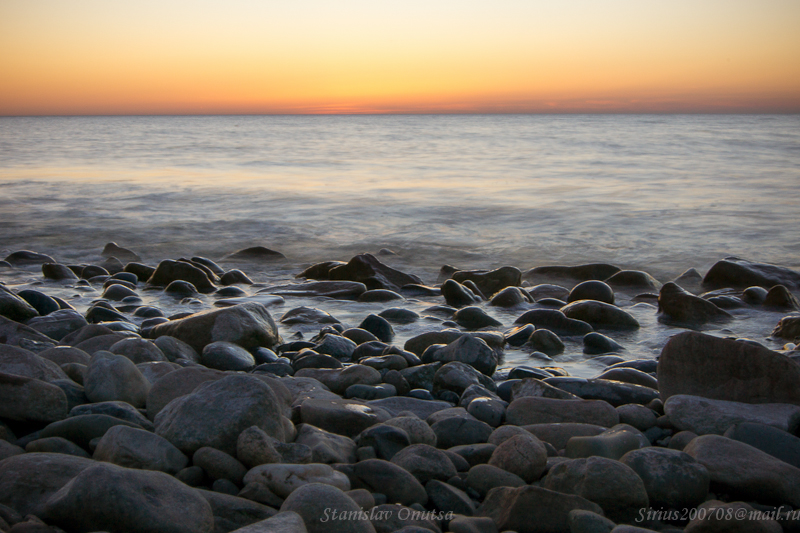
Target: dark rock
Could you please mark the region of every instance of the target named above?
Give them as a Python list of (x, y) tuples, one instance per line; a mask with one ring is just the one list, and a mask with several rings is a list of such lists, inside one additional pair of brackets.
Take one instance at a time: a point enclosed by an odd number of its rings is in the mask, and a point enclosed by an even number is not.
[(48, 255), (26, 250), (20, 250), (12, 253), (5, 257), (5, 261), (14, 266), (18, 266), (35, 265), (45, 263), (55, 263), (56, 261)]
[(665, 402), (664, 409), (671, 425), (680, 430), (688, 430), (700, 435), (712, 433), (722, 435), (731, 425), (743, 422), (754, 422), (766, 424), (793, 433), (800, 427), (800, 406), (789, 404), (753, 404), (710, 399), (697, 396), (683, 395), (673, 395)]
[(264, 484), (278, 497), (285, 498), (301, 486), (311, 483), (321, 483), (339, 488), (341, 490), (350, 490), (351, 485), (348, 476), (326, 464), (315, 463), (309, 464), (296, 464), (274, 463), (257, 466), (249, 471), (243, 480), (246, 485), (253, 482), (258, 482)]
[(15, 322), (24, 322), (39, 315), (35, 308), (24, 299), (12, 292), (3, 285), (0, 285), (0, 316), (4, 317)]
[(253, 285), (253, 282), (243, 271), (236, 269), (227, 272), (223, 274), (220, 278), (220, 283), (225, 286), (240, 284)]
[(800, 468), (800, 439), (790, 433), (765, 424), (749, 422), (743, 422), (731, 426), (724, 434), (725, 437), (742, 442), (758, 449), (797, 468)]
[(88, 322), (94, 324), (104, 322), (124, 322), (129, 320), (126, 316), (105, 302), (101, 302), (93, 305), (86, 312), (85, 317)]
[(527, 484), (539, 479), (545, 470), (547, 459), (547, 451), (544, 444), (537, 438), (531, 434), (526, 432), (512, 437), (499, 444), (493, 452), (488, 464), (512, 473), (523, 479)]
[(555, 356), (563, 353), (565, 346), (563, 342), (556, 334), (549, 330), (545, 329), (537, 329), (530, 335), (525, 347), (547, 354), (549, 356)]
[(800, 335), (800, 317), (796, 316), (788, 316), (781, 319), (774, 329), (771, 334), (774, 337), (792, 340), (797, 339)]
[(570, 458), (601, 457), (617, 460), (630, 451), (650, 446), (650, 442), (645, 435), (634, 428), (623, 424), (619, 424), (595, 436), (578, 436), (568, 439), (565, 451), (565, 456)]
[(143, 336), (154, 340), (163, 335), (169, 335), (185, 342), (191, 346), (199, 353), (206, 345), (216, 341), (228, 341), (247, 349), (251, 349), (261, 346), (269, 348), (281, 343), (277, 327), (267, 309), (262, 305), (255, 303), (246, 303), (228, 308), (197, 313), (184, 318), (157, 325), (142, 331)]
[(376, 406), (369, 406), (357, 401), (340, 399), (335, 400), (317, 399), (309, 399), (302, 402), (300, 409), (302, 422), (318, 427), (331, 432), (350, 437), (355, 437), (365, 429), (375, 424), (388, 420), (391, 416), (386, 410)]
[(512, 530), (521, 533), (569, 533), (568, 519), (570, 511), (578, 508), (603, 515), (603, 509), (595, 503), (576, 495), (560, 493), (540, 487), (527, 485), (522, 487), (498, 487), (489, 491), (476, 515), (492, 518), (500, 531)]
[(448, 345), (437, 350), (432, 355), (432, 360), (427, 362), (439, 361), (446, 362), (457, 361), (469, 365), (485, 375), (489, 376), (493, 375), (497, 365), (497, 360), (494, 353), (484, 340), (468, 335), (465, 335), (447, 344)]
[(514, 286), (515, 287), (507, 287), (499, 291), (491, 298), (490, 305), (493, 306), (506, 308), (519, 306), (525, 303), (532, 303), (532, 299), (528, 294), (518, 287)]
[(565, 400), (536, 397), (523, 397), (512, 401), (506, 411), (506, 420), (508, 424), (522, 426), (532, 424), (574, 422), (600, 425), (606, 427), (611, 427), (619, 423), (619, 416), (613, 406), (603, 400)]
[(606, 336), (596, 332), (590, 332), (585, 335), (583, 339), (584, 347), (584, 353), (592, 355), (611, 353), (618, 352), (625, 349), (622, 346)]
[(525, 344), (535, 330), (535, 326), (531, 324), (526, 324), (522, 326), (518, 326), (513, 328), (505, 334), (505, 339), (508, 344), (515, 347), (519, 347)]
[(525, 272), (523, 276), (524, 279), (538, 279), (543, 278), (575, 280), (579, 282), (590, 280), (605, 280), (620, 271), (620, 268), (612, 265), (602, 264), (588, 264), (576, 266), (547, 266), (537, 267)]
[(597, 280), (589, 280), (578, 284), (571, 290), (566, 301), (570, 303), (582, 300), (593, 300), (603, 302), (609, 304), (614, 304), (614, 293), (612, 288), (604, 282)]
[(361, 294), (358, 298), (358, 302), (386, 302), (396, 300), (404, 300), (403, 296), (394, 291), (385, 289), (371, 289)]
[(763, 305), (766, 307), (795, 310), (800, 309), (800, 304), (791, 292), (783, 285), (776, 285), (769, 290), (764, 300)]
[[(310, 483), (299, 488), (290, 494), (281, 507), (282, 512), (294, 512), (302, 517), (307, 533), (375, 533), (375, 529), (368, 519), (361, 519), (359, 514), (363, 512), (356, 502), (341, 490), (329, 485), (317, 483)], [(334, 520), (333, 516), (356, 516), (351, 520)]]
[(68, 404), (66, 394), (56, 385), (32, 378), (14, 374), (0, 373), (0, 417), (9, 420), (40, 422), (52, 422), (66, 418), (68, 410)]
[(256, 362), (251, 353), (234, 343), (223, 341), (217, 341), (206, 345), (203, 350), (200, 356), (200, 363), (209, 368), (226, 371), (248, 371), (252, 369), (256, 366)]
[(596, 328), (625, 329), (638, 329), (639, 325), (635, 318), (625, 311), (613, 305), (603, 302), (592, 300), (580, 300), (571, 303), (561, 309), (565, 316), (571, 319), (585, 322)]
[(281, 323), (289, 325), (298, 324), (330, 324), (339, 323), (339, 321), (326, 312), (316, 308), (303, 307), (299, 307), (286, 312), (279, 320)]
[(367, 290), (367, 286), (360, 282), (348, 281), (320, 281), (300, 284), (291, 284), (267, 287), (258, 291), (260, 293), (291, 297), (326, 297), (345, 300), (355, 300)]
[[(245, 499), (237, 496), (239, 489), (227, 479), (221, 478), (214, 482), (213, 486), (214, 492), (200, 489), (196, 492), (203, 497), (210, 505), (214, 519), (214, 532), (240, 531), (241, 528), (251, 527), (276, 515), (276, 510), (263, 504)], [(223, 491), (225, 487), (233, 493), (233, 495)]]
[(228, 255), (225, 259), (230, 260), (259, 261), (285, 259), (285, 255), (277, 251), (261, 246), (256, 246), (239, 250)]
[(49, 437), (32, 441), (28, 443), (23, 451), (29, 453), (57, 453), (71, 455), (79, 457), (89, 458), (90, 456), (85, 450), (74, 443), (61, 437)]
[(751, 262), (733, 257), (729, 257), (714, 264), (703, 279), (703, 284), (712, 288), (730, 287), (743, 288), (751, 286), (759, 286), (768, 288), (778, 285), (783, 285), (793, 290), (800, 289), (800, 274), (787, 268), (769, 264)]
[(800, 405), (800, 390), (797, 386), (800, 381), (800, 365), (788, 358), (765, 348), (748, 343), (719, 338), (695, 332), (684, 332), (672, 337), (663, 348), (658, 364), (658, 375), (659, 389), (662, 401), (666, 401), (671, 395), (680, 394), (700, 396), (716, 399), (752, 403), (788, 403)]
[(712, 303), (689, 293), (673, 282), (667, 282), (662, 288), (659, 294), (658, 304), (658, 310), (661, 320), (683, 324), (703, 324), (707, 322), (717, 322), (730, 320), (732, 316)]
[(63, 420), (51, 423), (39, 432), (39, 438), (62, 437), (88, 450), (93, 439), (99, 439), (111, 428), (118, 425), (122, 425), (134, 428), (141, 429), (139, 425), (122, 419), (100, 414), (86, 414), (67, 418)]
[(545, 378), (545, 383), (561, 389), (587, 400), (602, 400), (616, 407), (621, 405), (634, 403), (645, 405), (658, 397), (658, 391), (651, 388), (638, 385), (605, 379), (592, 378), (560, 377)]
[(511, 393), (509, 397), (509, 402), (524, 397), (541, 397), (559, 399), (580, 399), (577, 395), (553, 386), (538, 378), (525, 378), (515, 381), (511, 387)]
[(312, 454), (312, 461), (315, 463), (324, 463), (328, 464), (339, 463), (354, 463), (356, 460), (356, 450), (357, 446), (353, 439), (337, 434), (329, 432), (308, 424), (300, 424), (295, 442), (309, 447)]
[(431, 480), (446, 481), (457, 474), (455, 467), (445, 452), (426, 444), (414, 444), (403, 449), (393, 456), (391, 462), (403, 468), (412, 474), (420, 483), (424, 484)]
[(394, 332), (392, 326), (385, 318), (372, 314), (370, 314), (364, 319), (358, 327), (371, 333), (383, 342), (390, 343), (394, 336)]
[(108, 351), (126, 357), (136, 364), (158, 361), (167, 361), (166, 357), (163, 353), (153, 342), (137, 337), (132, 337), (120, 340), (111, 346)]
[(40, 316), (32, 318), (27, 321), (26, 325), (54, 340), (61, 340), (69, 334), (89, 324), (81, 314), (74, 310), (65, 309), (52, 312), (46, 316)]
[(651, 375), (634, 368), (614, 367), (605, 371), (596, 378), (600, 380), (610, 380), (633, 384), (658, 390), (658, 381)]
[(406, 432), (399, 428), (393, 426), (382, 424), (378, 424), (362, 431), (355, 440), (359, 447), (370, 447), (374, 449), (377, 458), (391, 461), (394, 456), (404, 448), (410, 445), (410, 440)]
[(642, 480), (648, 495), (650, 506), (654, 508), (664, 508), (679, 509), (696, 507), (706, 499), (709, 489), (710, 477), (707, 469), (689, 455), (680, 451), (653, 447), (647, 447), (626, 453), (619, 461), (631, 468)]
[(464, 516), (472, 516), (475, 510), (475, 505), (466, 493), (452, 485), (438, 480), (431, 480), (424, 485), (428, 495), (429, 505), (443, 513), (449, 512)]
[(571, 336), (576, 335), (584, 335), (594, 330), (592, 326), (585, 322), (568, 318), (562, 311), (551, 309), (533, 309), (525, 313), (516, 319), (515, 324), (532, 324), (537, 328), (545, 328), (559, 335)]
[(105, 257), (115, 257), (121, 261), (128, 262), (137, 262), (142, 260), (139, 255), (129, 249), (119, 246), (114, 242), (110, 242), (105, 245), (101, 253)]
[(347, 280), (364, 283), (368, 289), (385, 289), (397, 291), (404, 285), (413, 284), (422, 284), (422, 280), (418, 277), (401, 272), (386, 265), (370, 254), (362, 254), (354, 257), (346, 264), (337, 264), (330, 267), (325, 274), (321, 268), (319, 272), (308, 269), (300, 276), (305, 277), (312, 277), (311, 273), (316, 275), (313, 279)]
[(21, 298), (36, 309), (37, 313), (42, 316), (48, 315), (57, 311), (60, 309), (59, 304), (51, 297), (41, 292), (31, 289), (22, 289), (16, 295)]
[(187, 466), (189, 459), (179, 450), (165, 439), (148, 431), (122, 425), (117, 425), (108, 429), (99, 442), (93, 456), (95, 460), (109, 462), (128, 468), (160, 471), (174, 475)]
[(206, 446), (213, 447), (232, 455), (236, 453), (237, 440), (240, 433), (251, 426), (257, 426), (281, 442), (285, 439), (279, 401), (271, 388), (255, 376), (233, 374), (198, 386), (193, 392), (172, 401), (160, 411), (155, 420), (156, 433), (165, 438), (186, 454), (192, 454), (200, 448)]
[(453, 320), (466, 329), (473, 330), (485, 328), (502, 326), (501, 322), (491, 317), (479, 307), (473, 306), (460, 308), (453, 316)]
[(752, 286), (754, 287), (749, 287), (743, 291), (742, 296), (742, 300), (746, 303), (750, 305), (762, 305), (764, 302), (768, 293), (767, 289), (757, 286)]
[(476, 284), (479, 289), (483, 294), (492, 295), (507, 287), (515, 287), (521, 285), (521, 274), (520, 270), (514, 267), (506, 266), (489, 272), (483, 271), (458, 271), (453, 273), (452, 279), (462, 284), (466, 281), (471, 281)]
[(622, 289), (649, 290), (658, 290), (661, 284), (648, 273), (642, 271), (630, 270), (622, 270), (605, 280), (608, 285)]
[(236, 485), (241, 485), (243, 478), (247, 471), (246, 467), (231, 455), (214, 448), (208, 447), (201, 447), (192, 454), (192, 461), (193, 465), (201, 467), (211, 479), (216, 480), (221, 479), (225, 479), (230, 481)]
[(493, 381), (487, 376), (476, 369), (472, 366), (459, 361), (454, 361), (445, 364), (437, 370), (434, 376), (432, 392), (437, 393), (444, 390), (455, 392), (459, 396), (471, 385), (476, 384), (485, 386), (490, 390), (495, 388)]
[(68, 484), (51, 497), (46, 506), (45, 517), (49, 522), (72, 530), (87, 531), (106, 530), (124, 532), (166, 531), (196, 533), (213, 531), (214, 519), (210, 506), (197, 492), (164, 473), (160, 472), (129, 469), (106, 463), (98, 463), (81, 472)]
[(136, 407), (145, 407), (150, 384), (131, 360), (124, 356), (101, 351), (93, 356), (87, 368), (84, 380), (85, 393), (88, 399), (93, 402), (114, 401), (124, 401)]
[(471, 305), (479, 302), (482, 300), (477, 296), (468, 288), (454, 280), (450, 279), (444, 282), (441, 288), (442, 295), (445, 299), (447, 305), (457, 308)]
[(451, 407), (449, 403), (432, 400), (422, 400), (417, 398), (407, 397), (391, 397), (388, 398), (366, 402), (367, 405), (379, 408), (394, 416), (399, 416), (405, 412), (413, 413), (421, 419), (427, 419), (431, 414)]
[(154, 286), (167, 287), (171, 282), (179, 280), (189, 282), (201, 292), (213, 292), (215, 289), (207, 275), (202, 269), (185, 262), (168, 260), (164, 260), (159, 263), (155, 270), (147, 281), (149, 285)]
[(486, 443), (492, 432), (493, 428), (484, 422), (471, 418), (452, 417), (443, 419), (431, 424), (431, 428), (436, 435), (438, 448), (450, 448), (455, 446), (482, 443)]
[(377, 315), (391, 322), (399, 324), (407, 324), (415, 322), (419, 319), (419, 315), (413, 311), (407, 309), (397, 308), (390, 308), (382, 311)]
[(551, 444), (556, 450), (564, 450), (572, 437), (589, 437), (601, 434), (608, 429), (605, 427), (588, 423), (575, 423), (567, 422), (565, 423), (541, 423), (526, 425), (523, 428), (538, 438), (543, 442)]
[(152, 423), (137, 409), (125, 402), (119, 401), (108, 401), (76, 406), (69, 411), (69, 417), (91, 414), (101, 414), (110, 416), (136, 424), (149, 431), (154, 429)]
[(411, 505), (415, 503), (426, 504), (428, 499), (425, 489), (413, 475), (403, 468), (388, 461), (377, 459), (371, 459), (355, 463), (354, 474), (371, 492), (379, 492), (386, 495), (387, 502), (405, 505)]

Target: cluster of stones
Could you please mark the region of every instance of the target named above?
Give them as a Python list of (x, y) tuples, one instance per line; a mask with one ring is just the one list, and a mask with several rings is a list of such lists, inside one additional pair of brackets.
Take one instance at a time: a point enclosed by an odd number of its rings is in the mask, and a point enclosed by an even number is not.
[[(306, 282), (266, 288), (251, 296), (236, 285), (252, 284), (247, 275), (199, 257), (144, 265), (134, 252), (109, 244), (103, 265), (63, 265), (34, 252), (18, 252), (6, 258), (7, 264), (38, 263), (48, 281), (104, 285), (104, 299), (81, 314), (66, 301), (29, 289), (16, 293), (0, 285), (0, 530), (14, 532), (405, 532), (566, 532), (727, 531), (778, 532), (800, 529), (800, 471), (800, 368), (791, 351), (780, 354), (752, 341), (720, 338), (688, 330), (669, 339), (657, 361), (616, 359), (597, 379), (576, 379), (557, 367), (522, 367), (496, 372), (506, 344), (554, 354), (564, 350), (563, 337), (582, 336), (587, 354), (615, 353), (622, 348), (603, 333), (640, 327), (632, 315), (615, 305), (615, 291), (644, 291), (637, 299), (657, 302), (660, 319), (689, 326), (732, 319), (731, 308), (757, 305), (796, 311), (800, 275), (790, 270), (731, 258), (717, 263), (703, 279), (694, 271), (662, 286), (646, 273), (602, 265), (471, 271), (443, 268), (439, 286), (425, 286), (419, 278), (390, 268), (370, 254), (314, 265), (299, 275)], [(319, 334), (309, 341), (284, 342), (267, 307), (286, 298), (310, 295), (392, 303), (412, 294), (445, 299), (433, 312), (446, 315), (445, 327), (412, 337), (401, 347), (392, 344), (393, 324), (418, 320), (415, 312), (394, 307), (366, 316), (358, 327), (348, 328), (322, 309), (299, 307), (284, 313), (279, 323), (320, 325)], [(179, 294), (222, 291), (221, 308), (171, 317), (141, 303), (136, 292), (143, 284)], [(482, 309), (487, 305), (526, 309), (509, 330)], [(800, 335), (800, 319), (795, 312), (780, 321), (772, 335), (792, 341)], [(573, 286), (522, 284), (540, 276), (574, 280)], [(273, 258), (271, 249), (239, 251), (237, 258)], [(698, 297), (691, 288), (705, 284), (715, 290)]]

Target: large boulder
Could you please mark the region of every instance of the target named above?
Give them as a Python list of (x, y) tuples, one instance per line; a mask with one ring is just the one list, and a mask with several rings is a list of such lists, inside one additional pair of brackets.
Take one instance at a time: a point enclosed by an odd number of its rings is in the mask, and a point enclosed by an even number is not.
[(768, 289), (776, 285), (783, 285), (791, 289), (800, 289), (800, 273), (784, 267), (769, 264), (753, 262), (734, 257), (728, 257), (714, 264), (703, 279), (703, 284), (713, 289), (727, 287), (744, 288), (752, 286), (760, 286)]
[(300, 487), (289, 495), (281, 506), (281, 512), (293, 511), (301, 516), (308, 533), (375, 533), (375, 529), (369, 519), (369, 515), (361, 509), (357, 503), (339, 488), (327, 484), (311, 483)]
[(800, 426), (800, 406), (791, 404), (754, 404), (716, 400), (690, 395), (674, 395), (667, 400), (664, 406), (665, 413), (669, 418), (671, 424), (679, 430), (690, 431), (698, 435), (711, 434), (723, 435), (732, 425), (746, 422), (754, 422), (771, 426), (787, 432), (794, 433)]
[(3, 285), (0, 285), (0, 316), (16, 322), (24, 322), (39, 315), (35, 308), (26, 301), (12, 292)]
[(732, 319), (732, 315), (709, 301), (689, 293), (674, 282), (667, 282), (661, 289), (658, 299), (658, 311), (660, 320), (670, 323), (693, 325), (699, 325), (709, 322), (722, 322)]
[(745, 342), (719, 338), (695, 332), (684, 332), (672, 337), (665, 345), (660, 356), (657, 369), (660, 396), (663, 401), (676, 394), (692, 395), (715, 399), (749, 403), (787, 403), (800, 405), (800, 365), (789, 358), (761, 346)]
[(184, 318), (163, 323), (141, 331), (144, 337), (155, 339), (163, 335), (168, 335), (186, 342), (200, 354), (206, 345), (216, 341), (229, 341), (248, 350), (263, 347), (271, 348), (280, 343), (281, 339), (276, 325), (265, 306), (257, 303), (245, 303), (231, 307), (197, 313)]
[(183, 453), (165, 439), (151, 432), (122, 425), (111, 427), (100, 440), (93, 456), (95, 460), (108, 462), (128, 468), (161, 471), (173, 475), (188, 465), (189, 459)]
[(280, 402), (270, 387), (258, 378), (250, 375), (234, 374), (218, 380), (202, 384), (191, 393), (171, 401), (155, 418), (156, 433), (165, 438), (188, 456), (204, 446), (215, 448), (235, 456), (238, 436), (241, 432), (254, 425), (280, 441), (285, 439)]
[(59, 453), (27, 453), (7, 458), (0, 462), (0, 504), (12, 508), (23, 516), (30, 514), (43, 517), (48, 499), (82, 471), (97, 463), (91, 459)]
[(510, 438), (501, 443), (493, 452), (488, 464), (512, 473), (529, 483), (537, 481), (545, 470), (547, 463), (547, 450), (544, 444), (536, 437), (528, 433), (521, 433)]
[(578, 508), (603, 515), (603, 511), (600, 506), (580, 496), (562, 493), (536, 486), (527, 485), (520, 487), (498, 487), (490, 490), (476, 514), (478, 516), (492, 517), (499, 531), (513, 530), (519, 533), (568, 533), (570, 529), (568, 523), (569, 512)]
[(568, 494), (575, 494), (600, 505), (605, 515), (617, 522), (633, 521), (639, 514), (639, 510), (648, 507), (649, 500), (643, 481), (634, 470), (618, 461), (602, 457), (592, 457), (561, 462), (551, 468), (541, 484), (544, 488)]
[(15, 346), (0, 344), (0, 372), (22, 376), (49, 382), (61, 379), (68, 379), (68, 377), (60, 367), (55, 363), (49, 360), (43, 358), (28, 350)]
[(456, 469), (446, 452), (425, 444), (414, 444), (403, 449), (392, 457), (391, 462), (403, 468), (415, 476), (420, 483), (425, 484), (433, 478), (444, 482), (457, 475)]
[(800, 506), (800, 470), (758, 449), (741, 442), (716, 435), (705, 435), (694, 439), (682, 450), (707, 468), (710, 475), (712, 490), (724, 492), (735, 498), (775, 505), (785, 504), (796, 508)]
[(606, 427), (611, 427), (619, 423), (619, 416), (615, 408), (603, 400), (567, 400), (539, 397), (523, 397), (515, 400), (508, 406), (506, 413), (506, 420), (508, 424), (522, 426), (532, 424), (561, 423), (568, 422), (572, 423), (593, 424)]
[(601, 263), (572, 266), (540, 266), (527, 271), (523, 274), (523, 278), (529, 280), (542, 279), (546, 280), (549, 279), (570, 280), (580, 282), (590, 280), (606, 280), (621, 270), (620, 268), (613, 265)]
[(71, 416), (65, 419), (51, 423), (39, 432), (39, 438), (62, 437), (88, 450), (92, 440), (100, 438), (111, 428), (118, 425), (123, 425), (140, 429), (139, 424), (104, 414), (87, 414), (83, 415)]
[(0, 373), (0, 418), (19, 421), (42, 422), (51, 422), (67, 418), (68, 404), (66, 394), (59, 386), (36, 379), (12, 374)]
[(133, 362), (125, 356), (103, 351), (94, 354), (86, 370), (84, 378), (84, 385), (86, 397), (92, 402), (117, 401), (124, 401), (138, 408), (145, 407), (150, 386), (149, 382)]
[(194, 490), (167, 474), (160, 472), (129, 469), (106, 463), (98, 463), (84, 470), (52, 496), (47, 503), (44, 516), (47, 522), (72, 531), (112, 531), (116, 533), (142, 533), (156, 531), (171, 533), (211, 533), (214, 529), (214, 519), (211, 508), (207, 501)]
[(308, 533), (303, 520), (301, 516), (292, 511), (282, 511), (272, 517), (265, 520), (259, 521), (235, 530), (233, 533)]

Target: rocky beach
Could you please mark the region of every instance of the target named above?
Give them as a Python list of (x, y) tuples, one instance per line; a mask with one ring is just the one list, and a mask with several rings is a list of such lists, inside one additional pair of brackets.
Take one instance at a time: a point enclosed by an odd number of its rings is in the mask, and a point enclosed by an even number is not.
[(517, 533), (800, 531), (800, 272), (764, 262), (722, 256), (707, 270), (690, 265), (674, 279), (610, 263), (509, 265), (488, 269), (443, 265), (436, 271), (418, 268), (399, 251), (377, 248), (342, 261), (298, 262), (275, 250), (258, 245), (214, 257), (153, 257), (111, 242), (78, 261), (48, 255), (47, 250), (9, 250), (0, 271), (0, 531), (38, 533), (128, 532), (223, 533), (294, 532)]

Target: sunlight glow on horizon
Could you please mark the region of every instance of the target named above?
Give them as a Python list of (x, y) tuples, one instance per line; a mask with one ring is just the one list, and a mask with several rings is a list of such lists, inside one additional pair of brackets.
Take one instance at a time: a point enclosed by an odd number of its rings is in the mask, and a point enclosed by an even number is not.
[(561, 3), (533, 1), (412, 0), (402, 3), (359, 0), (232, 1), (144, 0), (133, 4), (91, 0), (2, 0), (0, 10), (0, 115), (150, 114), (634, 112), (800, 112), (800, 3), (792, 0), (721, 0), (660, 2), (568, 0)]

